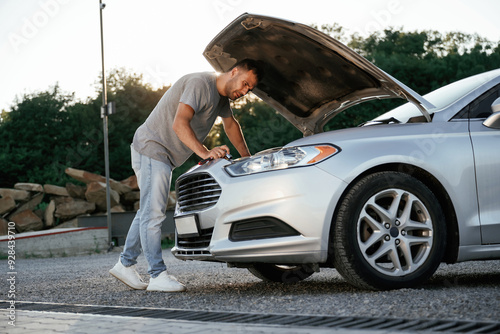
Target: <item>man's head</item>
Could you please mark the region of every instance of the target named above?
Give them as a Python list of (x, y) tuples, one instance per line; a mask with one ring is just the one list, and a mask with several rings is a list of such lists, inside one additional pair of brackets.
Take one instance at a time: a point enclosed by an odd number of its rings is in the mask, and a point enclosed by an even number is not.
[(224, 96), (226, 96), (232, 100), (235, 100), (243, 96), (256, 87), (259, 81), (262, 80), (264, 74), (263, 72), (262, 65), (257, 61), (250, 59), (244, 59), (235, 64), (229, 71), (223, 74), (224, 82), (219, 93)]

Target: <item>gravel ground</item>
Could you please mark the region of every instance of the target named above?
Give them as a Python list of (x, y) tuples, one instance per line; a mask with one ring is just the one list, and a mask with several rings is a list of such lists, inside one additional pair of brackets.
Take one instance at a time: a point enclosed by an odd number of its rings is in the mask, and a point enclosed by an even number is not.
[[(379, 292), (363, 291), (348, 285), (334, 269), (323, 269), (306, 280), (295, 284), (265, 283), (256, 278), (245, 269), (227, 268), (225, 264), (192, 261), (186, 262), (175, 259), (168, 249), (164, 251), (164, 258), (170, 273), (187, 285), (188, 291), (183, 293), (163, 293), (132, 290), (111, 276), (108, 271), (118, 260), (120, 248), (116, 247), (112, 252), (78, 257), (34, 259), (19, 259), (16, 263), (16, 301), (25, 301), (139, 307), (171, 308), (195, 310), (322, 315), (383, 317), (416, 319), (422, 318), (488, 321), (500, 321), (500, 261), (469, 262), (451, 265), (442, 265), (431, 279), (424, 285), (418, 288)], [(8, 285), (5, 278), (0, 283), (0, 299), (7, 300)], [(147, 265), (142, 255), (138, 264), (139, 273), (145, 274)]]

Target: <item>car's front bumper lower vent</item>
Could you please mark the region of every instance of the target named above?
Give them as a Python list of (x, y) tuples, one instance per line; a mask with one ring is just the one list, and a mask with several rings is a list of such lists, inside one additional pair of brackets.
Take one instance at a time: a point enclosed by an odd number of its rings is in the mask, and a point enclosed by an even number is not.
[(230, 241), (243, 241), (260, 239), (284, 237), (300, 235), (301, 234), (281, 220), (271, 217), (260, 217), (242, 221), (234, 222), (231, 226), (229, 237)]
[(177, 246), (181, 249), (198, 249), (207, 248), (210, 244), (211, 239), (213, 231), (213, 228), (201, 230), (201, 234), (196, 237), (187, 237), (185, 238), (177, 236)]
[(211, 175), (204, 173), (197, 174), (189, 175), (178, 179), (176, 185), (177, 199), (179, 207), (178, 208), (179, 212), (183, 213), (188, 212), (197, 211), (208, 208), (216, 204), (221, 194), (221, 188), (219, 185)]

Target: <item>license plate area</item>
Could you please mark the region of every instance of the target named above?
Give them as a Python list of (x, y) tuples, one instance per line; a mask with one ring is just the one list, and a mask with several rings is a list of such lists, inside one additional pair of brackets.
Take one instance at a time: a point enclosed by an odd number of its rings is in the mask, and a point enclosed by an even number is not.
[(179, 237), (196, 237), (200, 235), (200, 227), (198, 217), (197, 215), (188, 215), (174, 218), (176, 230)]

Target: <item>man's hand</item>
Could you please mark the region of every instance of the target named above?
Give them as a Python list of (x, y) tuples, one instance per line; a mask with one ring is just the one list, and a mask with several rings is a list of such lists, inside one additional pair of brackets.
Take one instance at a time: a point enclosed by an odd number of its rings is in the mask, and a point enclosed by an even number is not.
[(221, 146), (215, 147), (208, 151), (206, 153), (204, 156), (200, 156), (204, 159), (212, 158), (215, 159), (222, 158), (231, 152), (230, 151), (228, 147), (229, 146), (223, 145)]

